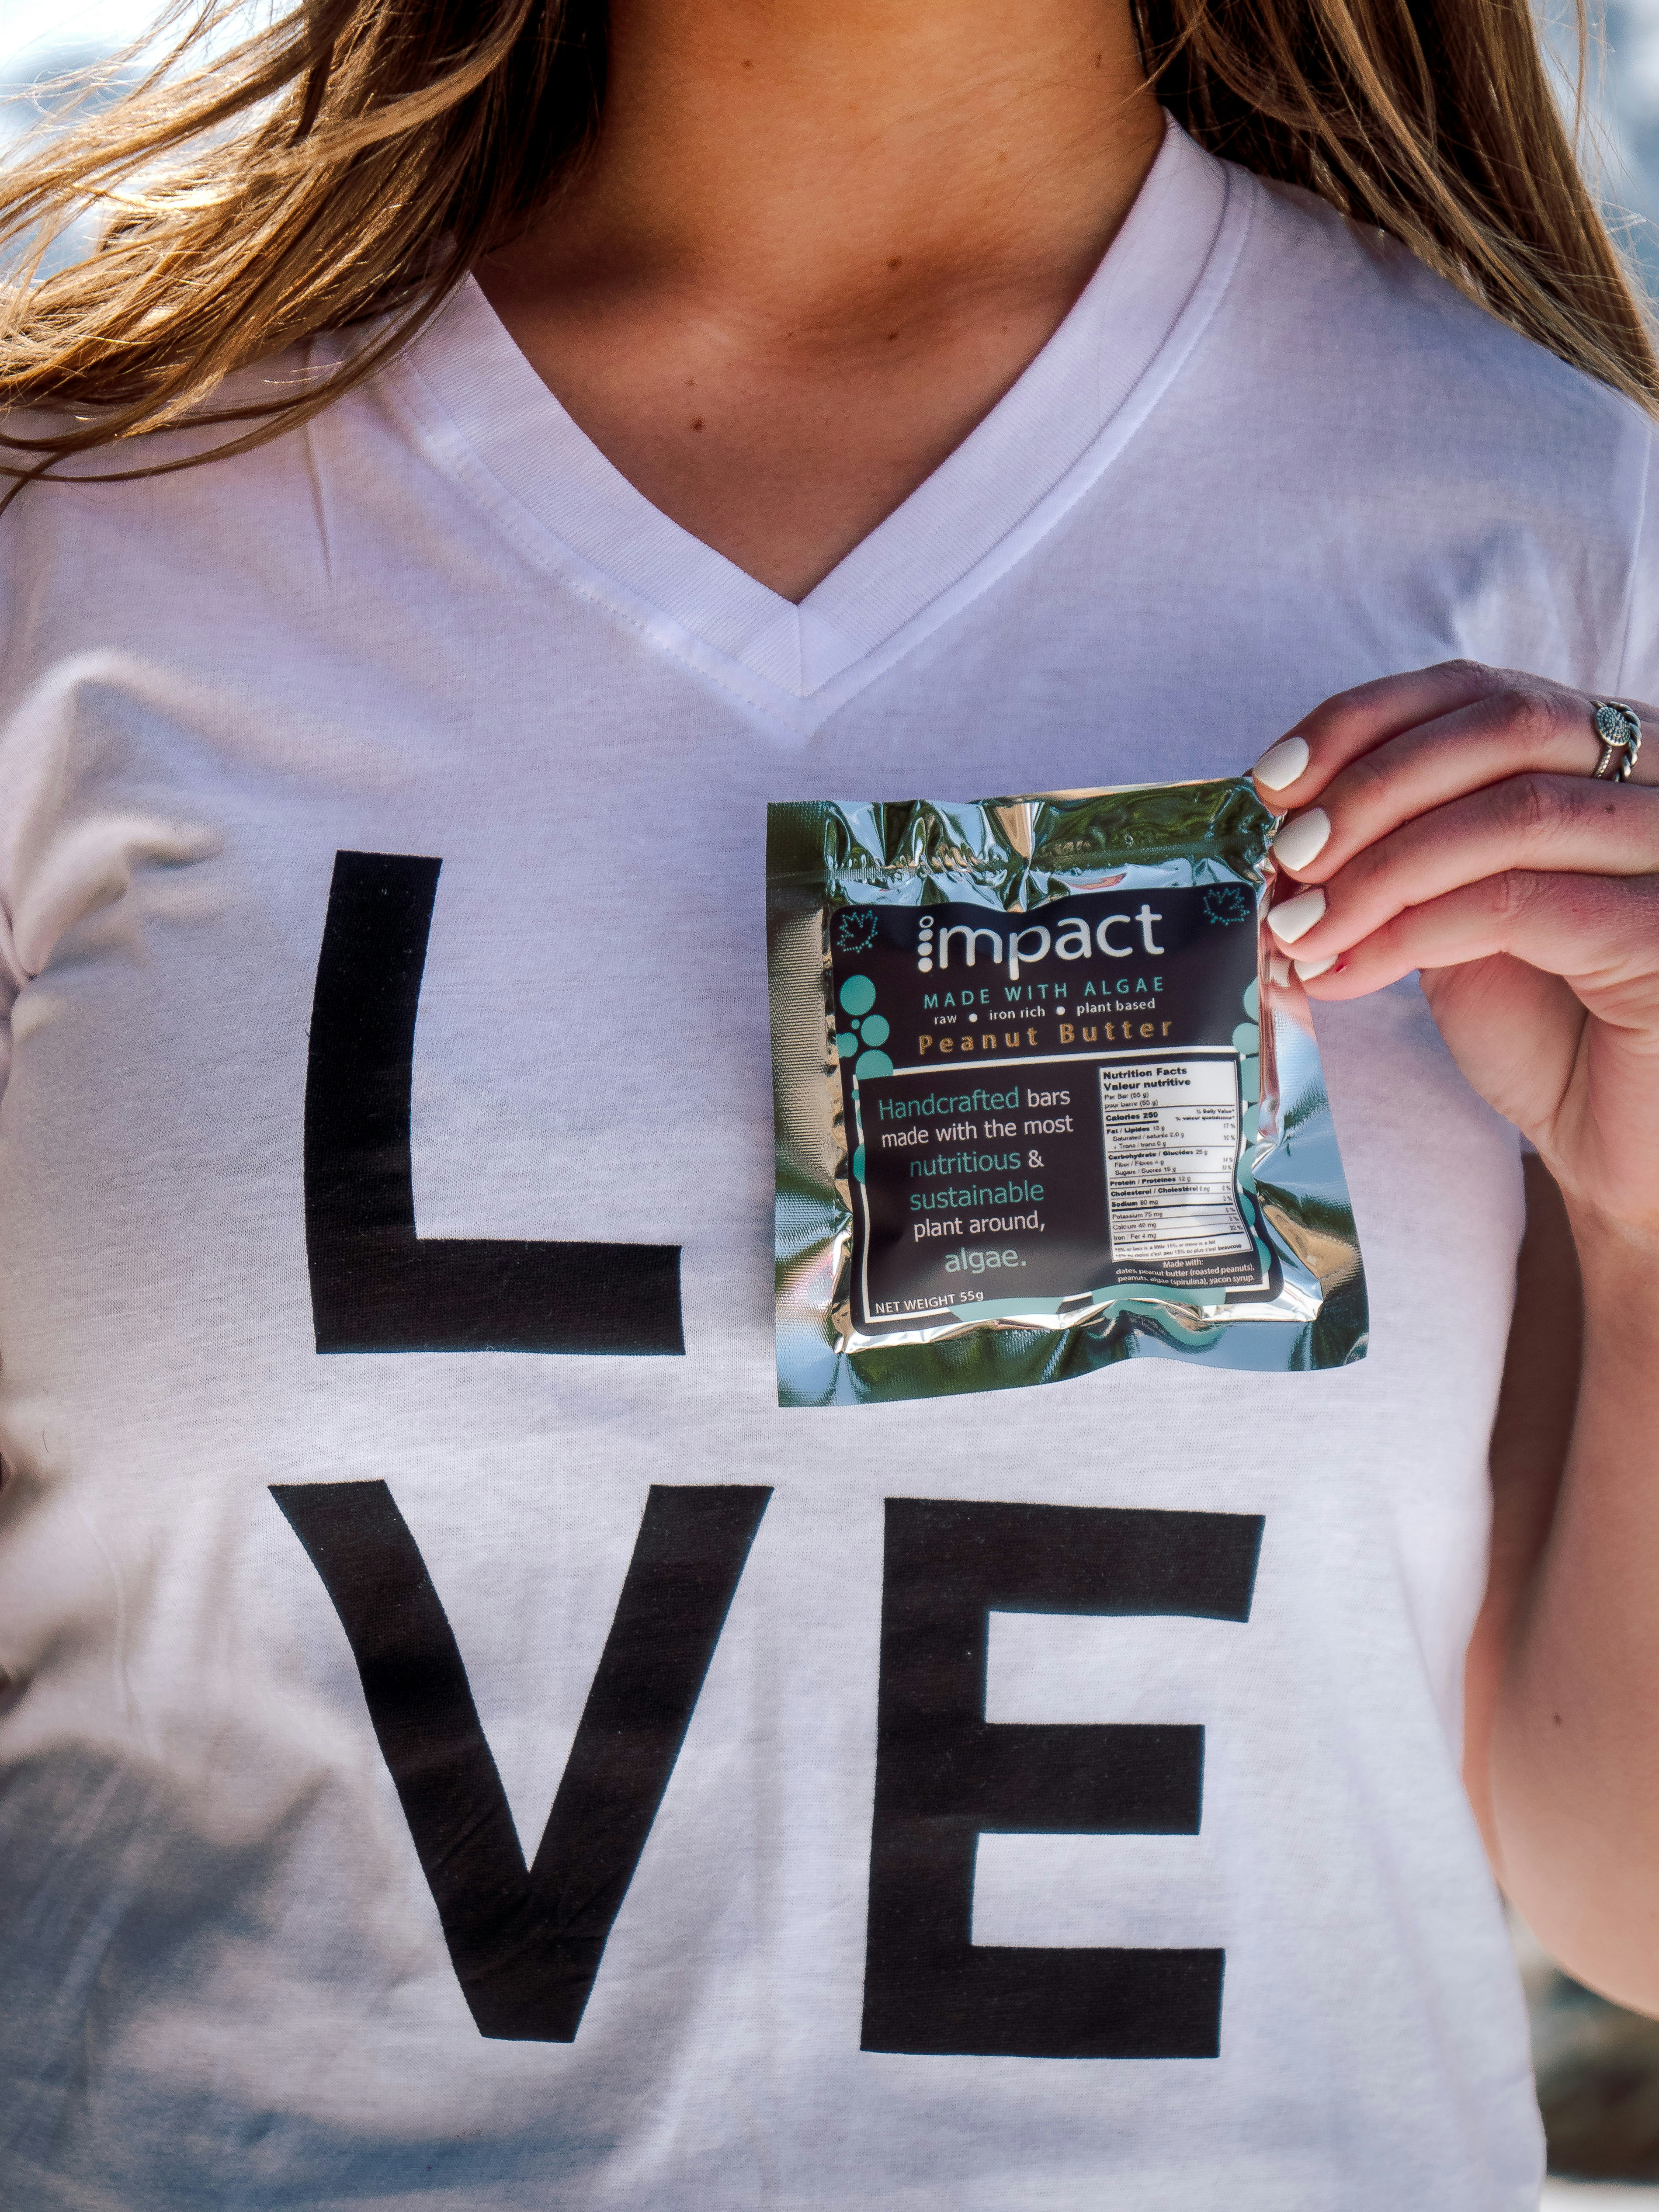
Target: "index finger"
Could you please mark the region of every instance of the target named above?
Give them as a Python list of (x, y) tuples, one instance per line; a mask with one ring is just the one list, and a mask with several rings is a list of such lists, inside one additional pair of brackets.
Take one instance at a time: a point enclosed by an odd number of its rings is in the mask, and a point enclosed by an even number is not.
[(1368, 682), (1332, 696), (1316, 707), (1261, 757), (1251, 773), (1276, 811), (1303, 807), (1352, 761), (1424, 722), (1433, 720), (1503, 692), (1524, 690), (1556, 707), (1577, 696), (1549, 681), (1462, 659)]

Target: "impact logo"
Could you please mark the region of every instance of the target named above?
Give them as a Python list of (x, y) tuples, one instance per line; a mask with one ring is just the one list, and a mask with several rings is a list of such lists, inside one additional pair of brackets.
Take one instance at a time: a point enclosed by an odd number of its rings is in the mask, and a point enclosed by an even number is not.
[(875, 942), (878, 927), (878, 915), (875, 908), (844, 908), (838, 919), (836, 934), (837, 950), (850, 954), (860, 954), (869, 950)]
[[(1090, 920), (1077, 915), (1068, 915), (1055, 927), (1014, 916), (1020, 925), (1005, 932), (991, 927), (992, 908), (983, 921), (952, 922), (937, 931), (933, 916), (924, 912), (918, 922), (916, 968), (922, 974), (947, 970), (951, 965), (953, 940), (958, 964), (975, 969), (982, 947), (991, 965), (1006, 964), (1009, 982), (1017, 981), (1023, 968), (1039, 964), (1052, 953), (1067, 962), (1090, 957), (1097, 947), (1101, 955), (1121, 962), (1135, 957), (1134, 934), (1138, 927), (1141, 949), (1151, 957), (1163, 957), (1165, 948), (1154, 938), (1153, 930), (1165, 916), (1145, 901), (1133, 915), (1121, 910), (1103, 915), (1091, 933)], [(1121, 945), (1114, 940), (1116, 933), (1123, 933), (1128, 940)], [(1247, 892), (1237, 894), (1247, 902), (1241, 913), (1250, 912)], [(1211, 920), (1242, 917), (1210, 915)]]
[(1222, 884), (1205, 890), (1202, 904), (1206, 921), (1212, 925), (1231, 927), (1248, 920), (1253, 910), (1254, 902), (1249, 890), (1241, 884)]

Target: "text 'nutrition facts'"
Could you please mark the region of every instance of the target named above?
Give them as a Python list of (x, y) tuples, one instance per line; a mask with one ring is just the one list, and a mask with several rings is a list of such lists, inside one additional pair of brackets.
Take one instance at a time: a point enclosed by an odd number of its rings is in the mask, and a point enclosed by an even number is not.
[(1107, 1176), (1109, 1236), (1114, 1260), (1158, 1261), (1252, 1252), (1254, 1241), (1238, 1210), (1235, 1180), (1240, 1139), (1240, 1096), (1237, 1060), (1231, 1054), (1210, 1056), (1173, 1056), (1108, 1063), (1099, 1069)]

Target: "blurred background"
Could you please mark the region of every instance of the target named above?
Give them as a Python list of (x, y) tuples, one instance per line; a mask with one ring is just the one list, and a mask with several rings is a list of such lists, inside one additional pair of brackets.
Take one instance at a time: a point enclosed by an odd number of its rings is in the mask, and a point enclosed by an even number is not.
[[(1659, 2023), (1621, 2011), (1568, 1979), (1518, 1925), (1514, 1932), (1532, 2014), (1534, 2060), (1553, 2170), (1545, 2200), (1548, 2212), (1613, 2212), (1619, 2205), (1659, 2212)], [(1574, 100), (1578, 56), (1575, 20), (1561, 0), (1539, 0), (1544, 27), (1560, 70), (1564, 106), (1579, 118), (1581, 154), (1617, 236), (1651, 296), (1659, 300), (1659, 0), (1606, 0), (1584, 76), (1583, 100)], [(161, 12), (160, 0), (0, 0), (0, 161), (24, 131), (49, 119), (64, 96), (62, 81), (139, 41)], [(71, 234), (53, 258), (71, 258), (85, 246)], [(273, 0), (249, 0), (249, 12), (265, 12)]]

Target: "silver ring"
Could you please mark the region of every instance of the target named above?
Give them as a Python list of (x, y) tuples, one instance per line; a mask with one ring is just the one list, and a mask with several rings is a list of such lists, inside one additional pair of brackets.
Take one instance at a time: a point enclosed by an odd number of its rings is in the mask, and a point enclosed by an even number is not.
[(1629, 781), (1639, 754), (1643, 735), (1640, 718), (1631, 706), (1618, 701), (1600, 700), (1594, 702), (1594, 727), (1602, 748), (1600, 758), (1591, 775), (1594, 779), (1625, 782)]

